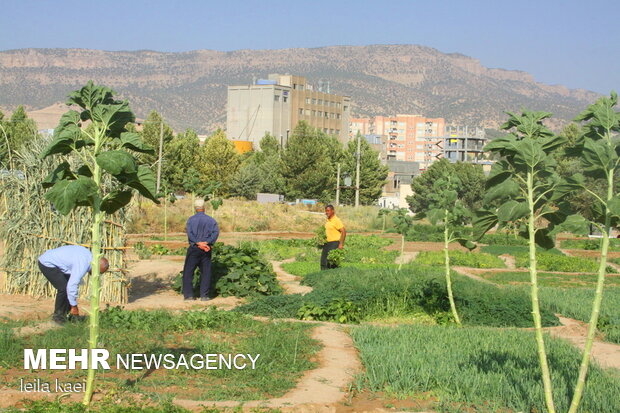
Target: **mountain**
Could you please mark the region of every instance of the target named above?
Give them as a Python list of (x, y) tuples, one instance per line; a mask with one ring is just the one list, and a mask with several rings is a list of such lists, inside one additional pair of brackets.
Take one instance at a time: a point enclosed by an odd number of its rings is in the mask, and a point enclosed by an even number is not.
[(446, 54), (432, 48), (415, 45), (374, 45), (370, 46), (342, 46), (272, 50), (243, 50), (224, 52), (208, 50), (174, 53), (150, 51), (108, 51), (77, 49), (20, 49), (0, 52), (0, 106), (10, 109), (22, 103), (30, 110), (38, 110), (65, 101), (66, 95), (91, 79), (114, 88), (120, 96), (128, 100), (139, 118), (145, 118), (150, 110), (157, 110), (178, 130), (190, 127), (203, 134), (225, 124), (227, 85), (247, 84), (270, 73), (290, 73), (304, 76), (316, 85), (319, 80), (328, 81), (331, 93), (350, 95), (353, 100), (352, 110), (354, 116), (412, 113), (432, 117), (445, 117), (448, 123), (495, 128), (506, 118), (503, 112), (526, 108), (553, 112), (558, 124), (570, 120), (600, 95), (593, 92), (537, 83), (529, 73), (510, 70), (486, 68), (476, 59), (459, 54)]

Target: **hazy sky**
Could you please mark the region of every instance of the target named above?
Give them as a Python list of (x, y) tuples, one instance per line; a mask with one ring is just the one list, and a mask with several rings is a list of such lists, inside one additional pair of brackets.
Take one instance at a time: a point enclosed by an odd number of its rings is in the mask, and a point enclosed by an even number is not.
[(518, 1), (496, 0), (386, 0), (382, 1), (364, 0), (243, 1), (231, 0), (209, 1), (114, 0), (102, 1), (90, 0), (70, 1), (0, 0), (0, 50), (24, 48), (86, 48), (110, 50), (132, 50), (185, 51), (199, 49), (212, 49), (226, 51), (241, 49), (271, 49), (336, 45), (415, 44), (433, 47), (443, 52), (457, 52), (479, 59), (485, 66), (528, 71), (540, 82), (588, 89), (603, 93), (620, 89), (620, 0), (526, 0)]

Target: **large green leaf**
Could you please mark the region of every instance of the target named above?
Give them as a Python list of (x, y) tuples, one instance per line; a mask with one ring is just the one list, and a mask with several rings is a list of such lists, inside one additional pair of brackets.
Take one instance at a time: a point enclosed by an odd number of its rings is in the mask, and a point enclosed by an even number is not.
[(139, 193), (157, 203), (159, 203), (156, 194), (156, 180), (151, 170), (147, 166), (139, 165), (137, 172), (129, 174), (120, 174), (115, 176), (120, 182), (138, 190)]
[(127, 175), (137, 172), (137, 168), (136, 163), (132, 155), (125, 151), (121, 150), (116, 150), (114, 151), (109, 151), (99, 154), (96, 158), (98, 164), (106, 171), (115, 176), (121, 174)]
[(530, 138), (525, 138), (515, 144), (516, 152), (514, 161), (517, 166), (531, 168), (537, 168), (542, 164), (547, 156), (543, 150), (540, 142)]
[(85, 109), (90, 109), (99, 104), (109, 104), (114, 102), (113, 97), (113, 90), (106, 86), (96, 85), (90, 79), (86, 85), (79, 90), (72, 92), (69, 96), (68, 105), (75, 104)]
[(537, 230), (535, 234), (535, 243), (539, 246), (545, 249), (551, 249), (555, 247), (555, 243), (553, 238), (550, 234), (550, 232), (547, 228), (543, 228)]
[(155, 150), (151, 147), (143, 142), (142, 138), (138, 133), (130, 132), (125, 132), (120, 135), (121, 142), (121, 146), (130, 149), (134, 151), (143, 153), (154, 154)]
[(436, 225), (440, 222), (445, 219), (445, 211), (441, 209), (431, 209), (426, 212), (427, 217), (431, 223), (431, 224)]
[(613, 166), (612, 161), (614, 164), (617, 157), (614, 148), (610, 147), (605, 140), (599, 140), (595, 141), (591, 139), (587, 139), (583, 148), (582, 158), (581, 158), (585, 173), (590, 176), (601, 178), (606, 176), (604, 171), (611, 166)]
[(59, 121), (58, 127), (63, 127), (68, 126), (73, 124), (74, 125), (79, 126), (80, 120), (80, 113), (74, 110), (70, 110), (62, 115)]
[(109, 214), (113, 214), (114, 213), (128, 204), (131, 200), (132, 196), (132, 190), (128, 190), (126, 191), (116, 191), (109, 194), (103, 199), (101, 206), (101, 210)]
[(81, 137), (81, 130), (76, 124), (70, 124), (63, 126), (59, 126), (54, 132), (53, 139), (40, 155), (41, 159), (54, 154), (67, 154), (71, 152), (76, 143)]
[(515, 200), (510, 200), (505, 203), (498, 208), (497, 215), (499, 221), (508, 222), (512, 222), (522, 218), (528, 215), (529, 211), (529, 205), (525, 202), (519, 202)]
[(496, 225), (497, 225), (498, 221), (497, 215), (493, 211), (487, 210), (480, 210), (475, 213), (476, 217), (473, 223), (473, 229), (474, 239), (478, 240), (488, 231)]
[(49, 174), (42, 182), (42, 186), (45, 188), (49, 188), (53, 186), (56, 182), (67, 179), (73, 179), (74, 175), (71, 170), (71, 168), (68, 162), (64, 161)]
[(619, 217), (620, 217), (620, 196), (616, 195), (607, 203), (607, 207), (612, 216)]
[(135, 121), (135, 117), (133, 113), (130, 109), (127, 101), (123, 101), (121, 102), (115, 102), (111, 104), (99, 104), (93, 107), (91, 111), (91, 117), (94, 122), (100, 122), (104, 124), (108, 130), (109, 135), (115, 137), (119, 137), (127, 123), (133, 122)]
[(519, 185), (515, 180), (511, 179), (506, 180), (497, 184), (487, 191), (485, 195), (483, 200), (485, 204), (487, 204), (497, 199), (503, 200), (503, 199), (515, 197), (520, 194), (520, 189)]
[(82, 205), (89, 202), (96, 195), (98, 190), (97, 186), (93, 180), (86, 177), (80, 176), (75, 180), (64, 180), (56, 182), (52, 188), (46, 193), (45, 198), (52, 202), (54, 206), (61, 214), (66, 215), (77, 205)]
[(508, 179), (512, 176), (512, 172), (510, 170), (510, 166), (506, 160), (500, 160), (493, 165), (489, 174), (486, 184), (486, 188), (490, 188), (494, 186), (502, 183)]

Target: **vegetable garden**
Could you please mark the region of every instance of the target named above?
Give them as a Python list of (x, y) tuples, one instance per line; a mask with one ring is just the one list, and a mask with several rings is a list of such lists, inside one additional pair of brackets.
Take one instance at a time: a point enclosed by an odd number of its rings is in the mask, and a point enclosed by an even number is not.
[[(584, 133), (571, 145), (543, 125), (549, 114), (541, 112), (511, 113), (504, 127), (510, 133), (491, 142), (486, 149), (498, 157), (488, 179), (483, 209), (471, 210), (459, 194), (460, 180), (446, 169), (432, 186), (433, 194), (414, 218), (404, 211), (380, 211), (376, 221), (383, 223), (381, 232), (348, 234), (344, 250), (333, 251), (328, 259), (339, 268), (320, 272), (320, 237), (299, 239), (289, 237), (216, 243), (213, 248), (213, 274), (216, 298), (207, 303), (182, 301), (180, 269), (185, 250), (183, 238), (168, 240), (168, 234), (154, 243), (141, 239), (122, 247), (104, 221), (132, 219), (130, 212), (139, 213), (140, 204), (131, 200), (134, 191), (157, 202), (151, 173), (141, 163), (141, 155), (150, 152), (136, 134), (123, 128), (134, 119), (126, 103), (114, 100), (109, 89), (89, 84), (71, 97), (82, 110), (65, 115), (53, 140), (37, 150), (67, 158), (54, 169), (49, 158), (43, 161), (52, 174), (24, 179), (12, 174), (0, 183), (13, 188), (12, 200), (3, 192), (5, 205), (28, 195), (36, 209), (54, 217), (56, 227), (77, 221), (92, 226), (78, 235), (68, 227), (62, 237), (93, 246), (95, 260), (105, 247), (119, 255), (113, 264), (125, 290), (114, 300), (110, 282), (94, 271), (88, 285), (92, 298), (87, 319), (56, 328), (42, 327), (38, 320), (5, 317), (0, 324), (0, 372), (6, 380), (0, 392), (8, 396), (24, 380), (67, 378), (88, 382), (82, 405), (74, 396), (70, 401), (18, 401), (11, 411), (69, 412), (88, 411), (117, 412), (144, 409), (156, 412), (213, 411), (248, 402), (248, 408), (296, 409), (281, 402), (301, 388), (308, 395), (307, 378), (331, 362), (324, 354), (332, 347), (356, 349), (361, 366), (345, 373), (329, 406), (355, 409), (361, 397), (376, 398), (389, 408), (394, 399), (414, 400), (423, 409), (450, 412), (620, 412), (620, 356), (603, 365), (597, 345), (615, 346), (620, 355), (620, 289), (618, 242), (609, 235), (620, 219), (616, 180), (620, 158), (620, 116), (615, 110), (617, 95), (603, 98), (583, 112)], [(191, 357), (195, 354), (260, 354), (259, 368), (238, 370), (158, 369), (103, 371), (23, 369), (23, 349), (106, 348), (112, 356), (129, 353)], [(141, 263), (149, 263), (165, 287), (154, 292), (154, 306), (140, 308), (139, 283), (131, 272)], [(45, 284), (34, 275), (18, 274), (8, 278), (9, 292), (41, 292)], [(50, 247), (31, 243), (19, 246), (5, 228), (3, 239), (14, 247), (4, 260), (27, 262), (33, 251)], [(556, 173), (558, 156), (577, 158), (585, 174), (562, 177)], [(579, 347), (561, 338), (564, 317), (579, 324)], [(576, 210), (570, 202), (571, 193), (578, 190), (590, 195), (590, 210)], [(327, 326), (347, 338), (336, 345), (321, 327)], [(11, 219), (12, 231), (31, 229), (38, 223), (32, 218), (27, 225)], [(597, 228), (602, 238), (583, 237), (588, 226)], [(303, 288), (303, 293), (288, 293), (287, 282)], [(29, 179), (45, 180), (48, 195)], [(99, 310), (100, 301), (124, 303)], [(92, 129), (82, 129), (82, 120), (92, 120)], [(48, 212), (44, 196), (58, 208)], [(234, 297), (234, 303), (224, 309), (225, 299)], [(600, 186), (593, 190), (590, 178)], [(26, 157), (15, 162), (34, 162)], [(196, 296), (199, 272), (195, 273)]]

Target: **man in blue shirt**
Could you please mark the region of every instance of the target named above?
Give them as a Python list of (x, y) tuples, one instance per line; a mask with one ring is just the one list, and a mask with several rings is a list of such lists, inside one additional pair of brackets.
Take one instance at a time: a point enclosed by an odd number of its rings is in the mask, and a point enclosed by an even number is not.
[[(67, 245), (54, 249), (48, 250), (39, 257), (38, 264), (41, 271), (48, 280), (57, 290), (54, 313), (52, 316), (52, 320), (60, 324), (65, 322), (68, 314), (75, 316), (79, 316), (79, 311), (77, 302), (79, 285), (86, 273), (91, 271), (92, 254), (87, 248), (76, 245)], [(108, 260), (102, 257), (100, 260), (100, 272), (103, 273), (107, 271), (109, 266)]]
[(211, 250), (219, 235), (219, 229), (216, 221), (211, 217), (205, 214), (204, 200), (198, 198), (194, 204), (196, 213), (188, 219), (186, 226), (186, 232), (188, 236), (189, 245), (186, 256), (183, 272), (183, 293), (185, 300), (194, 300), (193, 281), (193, 276), (197, 266), (200, 270), (200, 297), (202, 301), (206, 301), (210, 300), (209, 294), (211, 287), (211, 260), (212, 252)]

